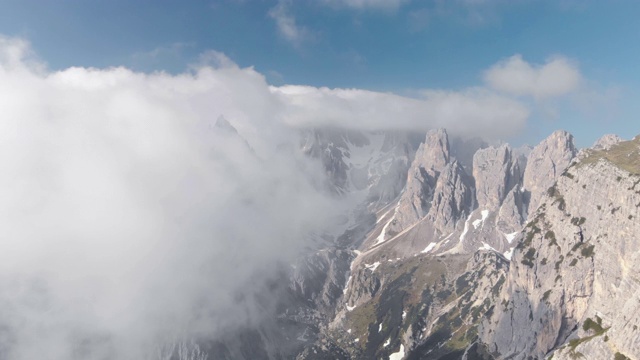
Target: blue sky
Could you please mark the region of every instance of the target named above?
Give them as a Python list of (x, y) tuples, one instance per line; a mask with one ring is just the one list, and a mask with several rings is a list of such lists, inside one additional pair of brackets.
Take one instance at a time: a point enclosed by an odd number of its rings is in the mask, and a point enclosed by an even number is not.
[(636, 45), (640, 39), (640, 1), (559, 1), (450, 0), (446, 1), (390, 0), (364, 0), (268, 1), (254, 0), (180, 1), (122, 0), (100, 1), (63, 0), (56, 1), (1, 1), (0, 34), (27, 39), (38, 56), (54, 71), (75, 66), (103, 68), (122, 65), (143, 72), (162, 71), (179, 73), (198, 61), (201, 54), (209, 50), (221, 51), (241, 67), (253, 66), (273, 85), (294, 84), (318, 87), (367, 89), (410, 96), (425, 89), (456, 91), (485, 84), (483, 73), (497, 63), (518, 53), (531, 66), (542, 66), (551, 58), (560, 56), (571, 62), (580, 73), (582, 80), (579, 93), (574, 91), (555, 97), (542, 99), (518, 95), (518, 99), (532, 109), (525, 130), (509, 140), (515, 143), (536, 142), (554, 129), (563, 128), (575, 134), (580, 146), (589, 146), (600, 134), (613, 132), (628, 138), (640, 133), (638, 97), (640, 93), (640, 51)]

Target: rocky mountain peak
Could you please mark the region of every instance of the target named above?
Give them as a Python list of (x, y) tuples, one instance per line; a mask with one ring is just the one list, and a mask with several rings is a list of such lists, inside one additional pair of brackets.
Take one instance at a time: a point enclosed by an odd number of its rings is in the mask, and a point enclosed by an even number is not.
[(409, 169), (407, 179), (407, 183), (395, 211), (395, 217), (389, 228), (391, 233), (398, 233), (412, 225), (425, 216), (429, 211), (438, 179), (441, 173), (450, 162), (450, 148), (448, 136), (446, 130), (442, 129), (437, 129), (428, 131), (425, 137), (425, 141), (419, 146), (414, 159)]
[(214, 128), (224, 132), (236, 134), (238, 134), (237, 129), (222, 115), (217, 118), (217, 119), (214, 125)]
[(474, 156), (473, 161), (473, 177), (475, 178), (477, 203), (479, 208), (486, 209), (491, 211), (495, 210), (501, 205), (507, 194), (520, 180), (520, 173), (518, 162), (513, 159), (512, 151), (508, 144), (504, 144), (498, 147), (490, 147), (478, 150)]
[(624, 140), (617, 135), (613, 134), (606, 134), (597, 140), (592, 147), (593, 150), (607, 150), (611, 148), (612, 146), (624, 141)]
[(577, 150), (574, 144), (573, 136), (564, 130), (558, 130), (553, 133), (538, 145), (534, 147), (529, 155), (526, 168), (524, 172), (523, 184), (529, 196), (529, 204), (528, 208), (530, 212), (536, 209), (544, 192), (557, 181), (556, 180), (570, 164), (573, 159), (577, 154)]
[(436, 230), (443, 234), (450, 233), (454, 231), (458, 222), (466, 218), (473, 208), (473, 191), (472, 180), (465, 173), (458, 161), (454, 160), (444, 167), (439, 177), (435, 188), (430, 210), (427, 216), (433, 223)]
[(439, 172), (450, 162), (450, 147), (448, 135), (445, 129), (434, 129), (427, 132), (424, 143), (423, 144), (416, 155), (416, 159), (419, 161), (421, 166), (426, 169), (432, 169)]

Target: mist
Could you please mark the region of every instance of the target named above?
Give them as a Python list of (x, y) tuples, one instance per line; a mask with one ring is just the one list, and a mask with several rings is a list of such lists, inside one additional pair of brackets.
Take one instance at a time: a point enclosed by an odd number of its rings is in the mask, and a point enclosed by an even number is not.
[[(260, 318), (260, 309), (249, 300), (239, 301), (244, 290), (269, 278), (275, 263), (291, 261), (304, 246), (309, 233), (325, 228), (328, 215), (340, 205), (322, 190), (320, 167), (296, 152), (293, 133), (273, 120), (274, 106), (263, 77), (250, 69), (240, 69), (232, 64), (200, 67), (181, 75), (135, 73), (123, 68), (101, 69), (72, 68), (57, 72), (46, 72), (46, 66), (34, 59), (26, 41), (5, 38), (0, 45), (0, 110), (1, 116), (0, 163), (4, 171), (0, 179), (1, 217), (0, 238), (0, 357), (7, 359), (105, 359), (135, 359), (156, 358), (157, 348), (174, 338), (211, 337)], [(222, 116), (238, 126), (238, 132), (215, 124)]]
[(320, 164), (299, 153), (298, 129), (316, 126), (336, 126), (367, 131), (390, 128), (421, 130), (445, 126), (458, 135), (512, 136), (523, 127), (529, 112), (523, 104), (481, 88), (458, 92), (426, 91), (419, 99), (355, 89), (330, 89), (296, 86), (272, 87), (254, 68), (241, 68), (221, 53), (212, 52), (203, 57), (203, 62), (178, 75), (136, 72), (122, 67), (100, 69), (75, 67), (51, 72), (24, 39), (0, 37), (0, 256), (0, 357), (13, 360), (41, 358), (58, 359), (158, 359), (158, 350), (175, 339), (209, 337), (258, 320), (264, 309), (243, 294), (268, 280), (279, 264), (290, 264), (308, 244), (309, 235), (329, 227), (334, 216), (354, 205), (325, 191), (325, 174)]

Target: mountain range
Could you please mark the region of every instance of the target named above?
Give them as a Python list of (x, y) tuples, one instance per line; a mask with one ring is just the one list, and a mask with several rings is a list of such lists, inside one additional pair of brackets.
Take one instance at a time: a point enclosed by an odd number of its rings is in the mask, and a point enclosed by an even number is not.
[(282, 267), (267, 296), (278, 300), (266, 320), (229, 333), (225, 338), (201, 342), (201, 348), (215, 359), (628, 359), (640, 359), (640, 213), (640, 136), (628, 141), (608, 134), (590, 148), (577, 150), (572, 134), (558, 130), (535, 146), (514, 148), (507, 144), (490, 145), (481, 140), (451, 137), (444, 128), (421, 133), (394, 131), (366, 132), (333, 128), (300, 130), (300, 151), (324, 166), (326, 192), (355, 204), (347, 213), (336, 213), (336, 223), (324, 233), (314, 235), (317, 240), (295, 263)]

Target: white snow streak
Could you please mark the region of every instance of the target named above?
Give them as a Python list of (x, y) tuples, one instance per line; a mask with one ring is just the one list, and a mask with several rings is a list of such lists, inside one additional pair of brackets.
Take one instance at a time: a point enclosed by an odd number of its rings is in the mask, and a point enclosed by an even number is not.
[(390, 224), (395, 218), (395, 216), (394, 216), (385, 224), (380, 234), (378, 235), (376, 243), (376, 244), (373, 245), (376, 246), (384, 242), (387, 228)]
[(347, 280), (345, 284), (345, 286), (343, 290), (343, 294), (346, 294), (348, 289), (348, 286), (352, 278), (352, 276), (350, 275)]
[(378, 262), (376, 262), (372, 264), (365, 264), (365, 267), (373, 272), (375, 271), (380, 264), (380, 262), (376, 261)]
[(381, 216), (377, 219), (376, 224), (377, 224), (383, 220), (391, 211), (393, 209), (390, 209), (387, 211)]
[(431, 251), (436, 245), (436, 243), (435, 242), (431, 242), (423, 251), (420, 252), (423, 253), (427, 253)]
[(469, 221), (471, 217), (471, 215), (469, 215), (469, 216), (465, 222), (465, 225), (463, 231), (460, 236), (460, 239), (459, 237), (460, 242), (464, 241), (464, 237), (465, 237), (469, 229)]

